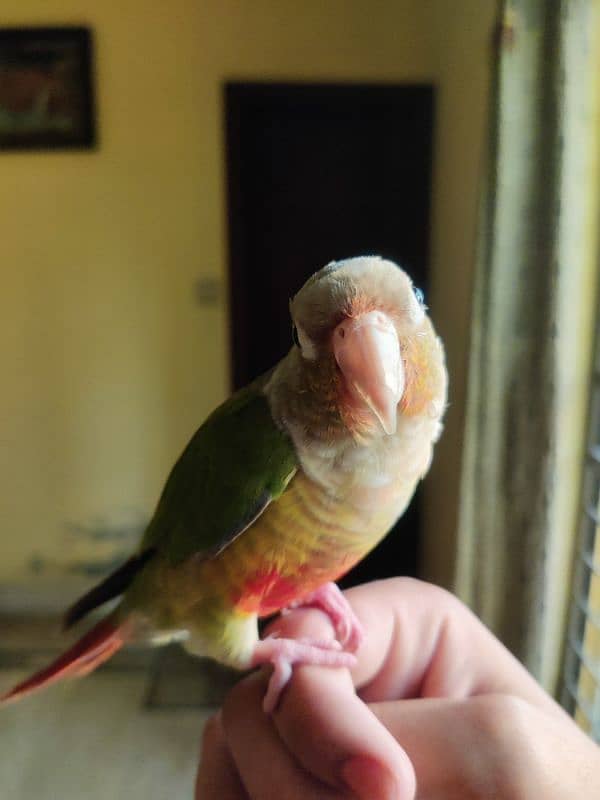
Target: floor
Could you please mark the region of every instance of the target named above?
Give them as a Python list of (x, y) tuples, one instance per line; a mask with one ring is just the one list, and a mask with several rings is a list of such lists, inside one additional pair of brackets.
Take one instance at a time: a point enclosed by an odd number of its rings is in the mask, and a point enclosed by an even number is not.
[[(140, 670), (126, 671), (103, 669), (84, 679), (55, 686), (0, 711), (0, 793), (3, 798), (14, 800), (158, 800), (191, 798), (202, 726), (210, 711), (205, 708), (173, 707), (147, 707), (148, 673)], [(7, 687), (23, 676), (23, 670), (1, 670), (0, 688)]]

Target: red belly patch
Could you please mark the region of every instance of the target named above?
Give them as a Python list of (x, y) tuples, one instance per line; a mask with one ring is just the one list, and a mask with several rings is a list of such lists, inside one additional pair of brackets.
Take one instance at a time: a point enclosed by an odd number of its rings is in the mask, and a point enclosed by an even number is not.
[(298, 567), (293, 576), (283, 575), (275, 569), (255, 572), (245, 580), (241, 590), (234, 600), (235, 608), (242, 612), (256, 614), (260, 617), (270, 616), (310, 593), (328, 581), (334, 581), (348, 570), (357, 559), (353, 559), (351, 563), (339, 563), (336, 568), (322, 569), (315, 569), (309, 565), (303, 565)]
[(235, 603), (235, 607), (244, 613), (256, 613), (260, 616), (265, 616), (275, 612), (288, 605), (299, 596), (306, 593), (302, 576), (303, 569), (299, 569), (295, 577), (283, 576), (275, 569), (264, 572), (257, 572), (248, 577)]

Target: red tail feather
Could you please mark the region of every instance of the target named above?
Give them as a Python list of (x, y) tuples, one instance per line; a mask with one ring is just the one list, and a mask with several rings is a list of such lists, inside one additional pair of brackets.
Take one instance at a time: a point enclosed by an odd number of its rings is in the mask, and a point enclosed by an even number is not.
[(0, 698), (0, 704), (18, 699), (64, 678), (78, 677), (86, 675), (112, 656), (130, 638), (131, 632), (129, 623), (119, 622), (110, 616), (101, 621), (81, 638), (69, 649), (48, 666), (20, 683)]

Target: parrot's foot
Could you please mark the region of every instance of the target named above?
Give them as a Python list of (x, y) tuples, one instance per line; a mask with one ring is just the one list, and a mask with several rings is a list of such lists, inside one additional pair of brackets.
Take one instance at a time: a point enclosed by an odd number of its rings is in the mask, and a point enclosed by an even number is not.
[(350, 653), (342, 651), (340, 643), (335, 640), (300, 639), (298, 640), (279, 638), (272, 636), (258, 642), (253, 652), (251, 666), (254, 667), (265, 664), (270, 664), (274, 667), (263, 702), (264, 711), (269, 714), (276, 709), (281, 692), (292, 676), (292, 669), (294, 665), (318, 665), (334, 667), (353, 667), (356, 662), (355, 656)]
[(335, 583), (331, 582), (325, 584), (310, 594), (293, 603), (281, 613), (284, 614), (298, 607), (317, 607), (326, 613), (330, 618), (335, 630), (337, 638), (345, 650), (352, 652), (356, 652), (360, 646), (365, 636), (363, 627), (344, 595)]

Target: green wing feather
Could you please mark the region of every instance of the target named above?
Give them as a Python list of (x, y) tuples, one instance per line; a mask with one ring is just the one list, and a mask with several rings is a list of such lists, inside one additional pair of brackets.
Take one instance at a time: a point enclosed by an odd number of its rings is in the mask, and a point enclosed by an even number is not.
[(262, 513), (268, 504), (282, 493), (297, 469), (297, 458), (291, 439), (273, 421), (267, 398), (261, 391), (264, 377), (238, 392), (213, 412), (195, 434), (172, 470), (142, 542), (141, 550), (155, 549), (175, 566), (194, 554), (215, 554), (225, 547)]

